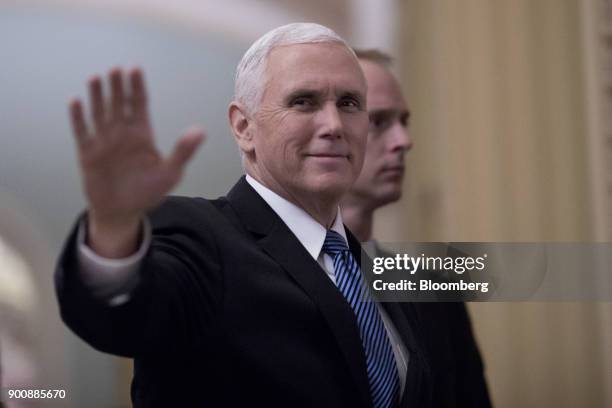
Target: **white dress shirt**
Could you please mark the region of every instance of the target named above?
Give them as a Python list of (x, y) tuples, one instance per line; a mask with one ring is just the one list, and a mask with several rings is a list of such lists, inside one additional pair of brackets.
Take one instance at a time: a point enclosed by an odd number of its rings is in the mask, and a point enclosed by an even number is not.
[[(109, 304), (118, 305), (127, 302), (130, 297), (130, 293), (138, 282), (138, 267), (151, 242), (152, 234), (149, 220), (144, 221), (143, 241), (136, 253), (126, 258), (118, 259), (108, 259), (95, 254), (85, 243), (85, 227), (83, 223), (79, 226), (78, 239), (78, 260), (84, 281), (98, 296), (109, 299)], [(322, 250), (327, 230), (303, 209), (290, 202), (263, 185), (247, 174), (246, 180), (282, 220), (308, 252), (319, 264), (331, 280), (336, 284), (333, 259)], [(396, 328), (384, 309), (377, 303), (378, 308), (387, 332), (394, 354), (398, 370), (401, 388), (399, 393), (403, 396), (409, 354)], [(338, 209), (332, 229), (339, 234), (348, 242), (340, 211)]]

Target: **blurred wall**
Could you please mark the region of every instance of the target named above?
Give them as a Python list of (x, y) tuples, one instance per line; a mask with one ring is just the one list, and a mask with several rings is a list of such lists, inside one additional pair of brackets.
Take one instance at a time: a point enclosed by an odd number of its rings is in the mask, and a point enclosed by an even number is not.
[[(407, 239), (419, 241), (589, 241), (610, 239), (610, 222), (598, 208), (609, 206), (609, 198), (595, 194), (592, 167), (594, 153), (606, 147), (591, 144), (600, 138), (590, 133), (586, 108), (590, 95), (586, 89), (584, 42), (583, 2), (576, 0), (505, 0), (501, 1), (477, 0), (408, 0), (402, 3), (402, 29), (399, 54), (403, 62), (402, 78), (414, 116), (411, 123), (415, 146), (409, 157), (408, 196), (399, 208), (382, 215), (378, 234), (389, 239)], [(487, 369), (487, 378), (497, 407), (612, 407), (612, 306), (608, 303), (486, 303), (469, 305)], [(408, 213), (402, 232), (385, 228), (402, 211)]]
[[(245, 46), (239, 35), (229, 37), (217, 32), (200, 31), (118, 12), (40, 4), (0, 5), (0, 57), (2, 61), (0, 105), (0, 198), (4, 230), (0, 231), (30, 264), (40, 293), (41, 322), (35, 329), (35, 350), (44, 350), (35, 358), (40, 371), (39, 385), (65, 389), (68, 397), (57, 405), (64, 407), (117, 407), (119, 393), (125, 406), (128, 383), (117, 389), (118, 360), (95, 351), (71, 334), (59, 321), (52, 285), (54, 263), (64, 239), (84, 204), (67, 113), (67, 101), (74, 95), (86, 97), (86, 80), (94, 73), (104, 74), (114, 65), (143, 67), (148, 81), (152, 116), (160, 148), (167, 152), (184, 129), (195, 123), (205, 126), (209, 139), (191, 164), (177, 194), (213, 197), (224, 194), (242, 173), (238, 152), (227, 126), (226, 109), (233, 91), (233, 69)], [(16, 239), (30, 230), (29, 238), (38, 240), (45, 252)]]

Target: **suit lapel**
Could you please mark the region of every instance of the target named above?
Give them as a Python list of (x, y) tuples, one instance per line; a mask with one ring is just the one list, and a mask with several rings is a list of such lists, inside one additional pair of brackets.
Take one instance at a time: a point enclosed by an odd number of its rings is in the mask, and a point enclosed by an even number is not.
[(402, 339), (409, 353), (409, 358), (403, 396), (401, 403), (402, 407), (420, 406), (420, 400), (423, 381), (427, 378), (428, 367), (425, 361), (424, 356), (414, 336), (414, 329), (409, 322), (407, 315), (412, 312), (394, 302), (383, 302), (382, 304), (395, 326)]
[(263, 199), (257, 194), (243, 177), (230, 192), (227, 197), (244, 226), (258, 238), (258, 245), (283, 268), (308, 295), (319, 308), (339, 346), (365, 406), (371, 406), (371, 402), (365, 357), (355, 316), (348, 303), (319, 265), (306, 250), (295, 236)]

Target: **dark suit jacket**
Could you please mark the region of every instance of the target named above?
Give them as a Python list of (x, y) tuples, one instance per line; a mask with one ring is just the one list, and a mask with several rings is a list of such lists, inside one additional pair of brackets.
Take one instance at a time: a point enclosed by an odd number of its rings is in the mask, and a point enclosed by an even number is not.
[[(413, 304), (416, 311), (416, 315), (419, 320), (416, 325), (422, 329), (424, 349), (432, 369), (433, 389), (433, 406), (449, 408), (460, 407), (489, 407), (491, 404), (485, 379), (483, 363), (473, 334), (469, 315), (464, 302), (455, 301), (453, 302), (425, 302)], [(447, 249), (446, 256), (455, 257), (469, 256), (451, 245)], [(474, 296), (459, 291), (458, 293), (447, 292), (450, 297), (456, 299), (469, 299)], [(465, 272), (461, 279), (471, 280), (469, 272)], [(457, 276), (451, 273), (451, 279)]]
[(424, 351), (432, 373), (432, 406), (441, 408), (478, 407), (490, 407), (491, 404), (484, 375), (484, 370), (479, 351), (472, 333), (470, 319), (464, 303), (460, 302), (423, 302), (419, 303), (402, 304), (404, 308), (413, 308), (418, 320), (415, 325), (421, 330), (419, 337), (422, 341)]
[[(405, 311), (408, 318), (416, 320), (410, 322), (415, 331), (431, 373), (431, 406), (438, 408), (483, 408), (490, 407), (491, 403), (484, 374), (484, 366), (472, 330), (470, 318), (464, 302), (459, 301), (449, 302), (448, 301), (400, 302), (400, 307)], [(439, 282), (448, 281), (443, 274), (420, 270), (414, 277), (431, 279)], [(455, 248), (446, 244), (430, 243), (434, 246), (441, 246), (448, 256), (467, 256)], [(403, 272), (387, 271), (387, 275), (393, 276), (389, 281), (399, 280), (406, 277)], [(375, 251), (377, 256), (394, 257), (395, 255), (376, 246)], [(461, 299), (462, 293), (452, 293), (449, 297), (454, 300)]]
[[(92, 296), (80, 280), (76, 264), (74, 230), (65, 247), (56, 274), (56, 284), (62, 318), (75, 333), (98, 350), (134, 358), (133, 402), (135, 407), (264, 407), (371, 407), (365, 360), (355, 316), (340, 292), (281, 220), (242, 177), (226, 197), (211, 201), (198, 198), (169, 198), (151, 214), (154, 239), (140, 269), (140, 282), (127, 303), (113, 308)], [(426, 407), (432, 403), (431, 373), (414, 326), (419, 319), (411, 310), (405, 311), (396, 303), (384, 303), (410, 354), (402, 407)], [(349, 232), (349, 247), (360, 260), (360, 245)]]

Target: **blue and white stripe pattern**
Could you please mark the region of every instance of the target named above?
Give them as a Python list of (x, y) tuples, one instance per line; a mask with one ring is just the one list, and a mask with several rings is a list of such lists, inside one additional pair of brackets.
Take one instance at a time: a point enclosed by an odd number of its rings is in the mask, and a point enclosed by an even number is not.
[(328, 230), (322, 250), (333, 258), (336, 281), (336, 285), (352, 308), (356, 316), (365, 353), (371, 394), (374, 408), (389, 408), (397, 405), (399, 386), (399, 378), (393, 351), (383, 322), (376, 305), (372, 299), (361, 274), (360, 268), (342, 236), (333, 230)]

